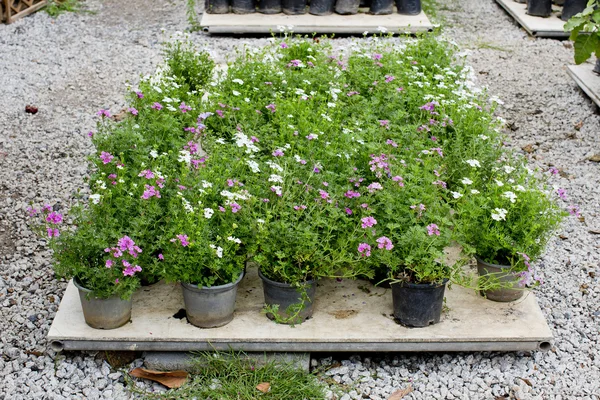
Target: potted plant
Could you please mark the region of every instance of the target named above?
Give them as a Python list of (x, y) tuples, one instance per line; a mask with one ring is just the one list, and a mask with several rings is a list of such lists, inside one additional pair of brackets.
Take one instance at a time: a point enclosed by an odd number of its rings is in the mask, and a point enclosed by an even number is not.
[(90, 205), (89, 209), (78, 206), (71, 208), (74, 229), (62, 229), (63, 216), (51, 208), (48, 204), (40, 210), (29, 208), (29, 215), (41, 221), (37, 225), (40, 234), (47, 236), (53, 253), (55, 274), (59, 278), (72, 279), (78, 290), (86, 323), (94, 329), (112, 329), (120, 327), (131, 319), (132, 295), (140, 285), (139, 274), (143, 269), (139, 262), (139, 257), (143, 252), (133, 239), (126, 235), (119, 234), (118, 223), (110, 214), (100, 218), (100, 209)]
[(446, 185), (443, 179), (442, 152), (439, 148), (422, 150), (418, 155), (410, 152), (403, 154), (391, 147), (387, 154), (373, 154), (369, 162), (371, 174), (364, 180), (360, 190), (361, 207), (356, 249), (358, 257), (375, 268), (385, 268), (391, 282), (394, 316), (402, 325), (413, 327), (425, 327), (440, 321), (446, 284), (460, 272), (459, 264), (449, 265), (444, 258), (444, 249), (450, 245), (452, 237), (450, 207), (443, 197)]
[[(458, 223), (456, 228), (465, 246), (470, 246), (475, 255), (483, 294), (490, 300), (503, 302), (514, 301), (522, 297), (525, 288), (536, 285), (540, 280), (532, 265), (543, 251), (548, 241), (552, 237), (565, 213), (551, 197), (541, 181), (531, 174), (524, 164), (516, 160), (502, 160), (490, 167), (483, 166), (476, 160), (465, 160), (471, 166), (469, 174), (462, 179), (462, 187), (456, 189), (456, 195), (454, 206)], [(564, 197), (564, 191), (560, 190), (559, 194)]]
[[(574, 60), (577, 65), (581, 64), (587, 60), (594, 54), (600, 61), (600, 53), (599, 49), (600, 39), (600, 9), (597, 8), (599, 4), (598, 0), (587, 0), (587, 6), (580, 12), (570, 17), (564, 27), (565, 32), (571, 32), (570, 38), (574, 43)], [(595, 71), (600, 71), (598, 65), (599, 61), (597, 61)]]

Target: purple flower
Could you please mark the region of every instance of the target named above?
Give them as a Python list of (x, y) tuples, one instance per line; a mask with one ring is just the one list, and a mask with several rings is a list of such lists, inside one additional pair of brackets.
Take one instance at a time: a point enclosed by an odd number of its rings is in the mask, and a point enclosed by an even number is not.
[(389, 129), (389, 120), (379, 120), (380, 126)]
[(162, 261), (164, 260), (164, 257), (162, 253), (161, 253), (159, 254), (158, 255), (158, 259)]
[(420, 107), (421, 110), (424, 110), (432, 112), (435, 111), (435, 106), (437, 106), (440, 104), (436, 101), (431, 101)]
[(369, 257), (371, 254), (371, 247), (369, 244), (365, 243), (360, 243), (358, 246), (358, 251), (361, 256), (365, 257)]
[[(139, 173), (138, 175), (139, 177), (143, 177), (147, 179), (152, 179), (156, 176), (154, 174), (151, 170), (147, 169), (149, 170), (144, 170)], [(115, 177), (116, 179), (116, 176)]]
[(382, 54), (380, 54), (376, 53), (372, 55), (372, 59), (378, 61), (382, 59)]
[(352, 191), (353, 190), (348, 190), (345, 194), (344, 192), (344, 196), (351, 199), (356, 197), (357, 198), (361, 196), (362, 195), (358, 192)]
[(251, 138), (250, 138), (252, 143), (258, 143), (259, 141), (259, 139), (255, 136), (251, 136)]
[(93, 131), (90, 131), (87, 133), (88, 137), (92, 138), (94, 134)]
[(180, 235), (176, 235), (176, 238), (170, 240), (171, 242), (175, 242), (178, 240), (183, 247), (187, 247), (190, 244), (188, 236), (183, 234), (178, 234)]
[(346, 207), (345, 210), (345, 211), (347, 214), (348, 215), (352, 215), (353, 213), (353, 212), (350, 208)]
[(555, 175), (559, 174), (559, 170), (555, 167), (550, 167), (548, 171), (553, 175)]
[(400, 87), (399, 86), (396, 90), (399, 92), (405, 91), (404, 90), (404, 88)]
[(275, 157), (280, 157), (284, 156), (284, 152), (280, 149), (275, 149), (277, 150), (273, 151), (272, 155)]
[(163, 107), (160, 103), (156, 102), (155, 101), (151, 107), (153, 109), (157, 110), (161, 110)]
[(38, 211), (34, 208), (30, 207), (27, 207), (27, 211), (29, 216), (32, 217), (36, 215)]
[(303, 205), (299, 205), (301, 206), (295, 206), (293, 207), (295, 211), (303, 210), (307, 208), (307, 206)]
[(370, 206), (366, 203), (364, 203), (360, 205), (362, 208), (366, 209)]
[(287, 65), (290, 66), (297, 67), (301, 65), (301, 60), (291, 60), (289, 64)]
[(360, 226), (364, 229), (372, 227), (377, 224), (377, 223), (376, 219), (371, 216), (369, 216), (361, 219), (362, 225)]
[(114, 264), (113, 260), (109, 259), (107, 261), (106, 259), (105, 266), (107, 268), (111, 268)]
[(290, 47), (286, 44), (288, 43), (282, 42), (280, 45), (281, 48), (285, 48), (283, 49)]
[(319, 193), (320, 197), (323, 199), (328, 199), (329, 197), (329, 193), (321, 189), (320, 188)]
[(145, 190), (141, 198), (146, 200), (152, 197), (161, 198), (160, 192), (154, 187), (156, 186), (147, 185), (147, 183), (145, 186)]
[(318, 137), (317, 135), (310, 133), (312, 134), (307, 135), (306, 138), (307, 139), (310, 141), (311, 140), (317, 139)]
[(385, 82), (388, 83), (393, 81), (394, 79), (395, 81), (395, 77), (391, 75), (385, 75)]
[(137, 109), (133, 107), (129, 107), (128, 110), (132, 115), (138, 115), (138, 111)]
[(320, 173), (320, 169), (318, 167), (314, 167), (313, 170), (314, 173)]
[(389, 138), (386, 142), (386, 144), (390, 145), (395, 148), (399, 147), (398, 146), (398, 144), (392, 140), (390, 139)]
[(367, 188), (371, 194), (378, 190), (382, 190), (383, 188), (383, 186), (378, 182), (374, 182), (367, 186)]
[(572, 215), (574, 215), (577, 217), (581, 217), (580, 209), (578, 205), (569, 205), (567, 208), (568, 212)]
[(432, 148), (429, 150), (433, 151), (436, 151), (439, 155), (439, 156), (443, 158), (443, 156), (442, 149), (438, 147), (436, 148)]
[(218, 109), (217, 108), (216, 113), (220, 118), (224, 118), (224, 114), (222, 110)]
[(440, 234), (440, 232), (438, 226), (435, 224), (431, 224), (427, 226), (427, 232), (429, 236), (435, 235), (439, 236)]
[(136, 265), (132, 267), (133, 266), (129, 265), (123, 271), (123, 275), (126, 276), (134, 276), (136, 272), (138, 272), (142, 271), (142, 268), (140, 266)]
[(56, 225), (61, 223), (63, 219), (62, 215), (58, 213), (53, 211), (46, 217), (46, 221), (52, 224)]
[(139, 99), (143, 99), (144, 98), (144, 94), (140, 91), (137, 91), (135, 92), (137, 96)]
[(446, 182), (439, 180), (438, 181), (434, 181), (433, 183), (434, 185), (438, 185), (445, 189), (447, 188), (447, 186)]
[(187, 112), (192, 110), (192, 107), (188, 105), (187, 105), (183, 102), (182, 101), (178, 109), (180, 109), (182, 113), (187, 113)]
[(397, 184), (401, 187), (405, 187), (404, 186), (403, 178), (400, 176), (393, 176), (392, 179), (394, 181), (399, 183)]
[(48, 204), (47, 204), (43, 206), (42, 210), (45, 212), (52, 212), (52, 206), (51, 206)]
[(276, 105), (272, 103), (264, 107), (269, 110), (273, 113), (277, 112), (276, 111)]
[(110, 118), (111, 116), (110, 111), (106, 109), (100, 109), (97, 113), (98, 116)]
[(103, 164), (107, 164), (111, 162), (114, 157), (114, 156), (107, 152), (103, 152), (105, 151), (101, 152), (100, 159), (102, 160)]
[(394, 246), (393, 247), (392, 241), (388, 238), (384, 236), (383, 236), (379, 238), (375, 241), (378, 243), (378, 248), (381, 249), (392, 250)]
[(60, 235), (59, 230), (55, 228), (47, 228), (47, 233), (49, 238), (55, 237), (59, 237)]
[(358, 91), (350, 91), (352, 92), (348, 92), (347, 95), (349, 97), (360, 94)]
[(205, 112), (200, 114), (199, 115), (197, 121), (199, 123), (200, 123), (209, 117), (213, 115), (215, 115), (211, 112)]
[(233, 213), (237, 213), (242, 207), (238, 204), (234, 202), (230, 204), (232, 212)]
[(556, 190), (557, 194), (562, 200), (566, 201), (567, 199), (566, 189), (560, 188)]

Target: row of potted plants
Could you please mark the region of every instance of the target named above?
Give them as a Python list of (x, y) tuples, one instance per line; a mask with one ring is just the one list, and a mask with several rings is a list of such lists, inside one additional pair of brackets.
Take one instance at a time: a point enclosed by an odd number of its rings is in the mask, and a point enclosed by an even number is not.
[[(564, 214), (555, 199), (567, 197), (563, 190), (554, 194), (544, 184), (544, 171), (531, 172), (522, 160), (504, 147), (499, 121), (491, 115), (496, 102), (473, 88), (470, 69), (461, 65), (451, 45), (433, 34), (392, 44), (391, 39), (381, 36), (353, 44), (351, 54), (335, 54), (326, 38), (291, 38), (287, 34), (262, 50), (241, 48), (225, 72), (216, 72), (208, 53), (197, 52), (188, 41), (173, 41), (165, 45), (165, 64), (131, 91), (130, 103), (116, 122), (108, 110), (100, 110), (97, 132), (89, 132), (97, 152), (89, 158), (93, 166), (88, 195), (69, 211), (67, 227), (60, 229), (64, 218), (49, 206), (29, 212), (43, 223), (38, 225), (54, 250), (56, 276), (73, 279), (84, 291), (81, 302), (118, 297), (128, 301), (139, 286), (163, 279), (182, 284), (189, 322), (202, 327), (218, 326), (231, 321), (236, 288), (250, 259), (257, 264), (264, 284), (267, 316), (281, 323), (300, 323), (311, 315), (316, 280), (328, 277), (361, 277), (392, 282), (396, 318), (407, 326), (425, 326), (439, 321), (445, 285), (450, 282), (480, 290), (499, 301), (513, 300), (541, 280), (530, 264), (540, 255)], [(408, 300), (407, 291), (432, 294), (437, 303), (432, 314), (424, 313), (419, 300)], [(463, 247), (463, 259), (449, 266), (443, 252), (454, 241)], [(474, 278), (463, 266), (473, 254), (477, 255), (483, 279)], [(89, 325), (110, 329), (128, 320), (128, 315), (109, 325), (96, 324), (85, 315)], [(229, 307), (215, 302), (215, 292), (229, 298)], [(498, 290), (508, 290), (511, 296), (495, 295)], [(490, 274), (494, 265), (502, 265), (500, 272)], [(283, 292), (291, 293), (291, 299), (282, 300)]]

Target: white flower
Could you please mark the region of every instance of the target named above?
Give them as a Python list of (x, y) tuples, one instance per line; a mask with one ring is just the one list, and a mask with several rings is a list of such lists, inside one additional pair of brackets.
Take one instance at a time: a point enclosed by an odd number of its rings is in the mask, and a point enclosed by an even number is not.
[(464, 161), (472, 167), (476, 168), (481, 167), (481, 166), (478, 160), (472, 159)]
[(191, 155), (189, 151), (187, 150), (180, 150), (178, 160), (180, 162), (184, 162), (188, 164), (192, 163), (191, 162)]
[(123, 169), (124, 168), (123, 165), (119, 164), (117, 164), (117, 169)]
[(202, 211), (204, 211), (204, 216), (206, 219), (210, 219), (213, 215), (214, 214), (214, 210), (210, 208), (206, 208)]
[(215, 140), (216, 143), (221, 144), (225, 144), (226, 142), (224, 138), (219, 138)]
[(451, 191), (452, 195), (455, 199), (458, 199), (462, 197), (463, 195), (461, 193), (457, 192)]
[(98, 204), (100, 202), (101, 196), (100, 194), (91, 194), (89, 197), (93, 204)]
[(498, 180), (495, 180), (495, 183), (500, 187), (504, 186), (504, 183)]
[(492, 212), (492, 219), (496, 220), (497, 221), (505, 220), (506, 214), (507, 214), (507, 210), (498, 208), (496, 208), (493, 210), (497, 212), (496, 213)]
[(247, 160), (247, 163), (253, 173), (259, 173), (260, 171), (259, 164), (255, 161), (251, 160)]
[(238, 244), (241, 244), (241, 240), (238, 238), (232, 237), (234, 236), (231, 236), (227, 237), (227, 240), (231, 241)]
[(521, 185), (517, 185), (513, 188), (516, 190), (521, 192), (525, 192), (527, 190)]
[[(183, 205), (184, 209), (189, 213), (195, 212), (188, 200), (183, 197), (181, 197), (181, 198)], [(177, 194), (181, 195), (181, 193), (179, 193)]]
[(233, 90), (232, 93), (234, 96), (239, 96), (241, 93), (235, 90)]
[(103, 190), (107, 189), (106, 188), (106, 185), (104, 181), (100, 180), (97, 180), (96, 182), (96, 186)]
[(244, 83), (244, 81), (240, 79), (233, 79), (232, 82), (237, 83), (241, 85), (245, 84)]
[(223, 250), (220, 246), (216, 248), (216, 254), (218, 258), (222, 258), (223, 254)]
[(328, 102), (327, 105), (329, 108), (333, 108), (336, 107), (336, 104), (331, 102)]
[(280, 176), (275, 174), (271, 174), (268, 180), (270, 182), (279, 183), (283, 183), (283, 177)]
[(265, 223), (265, 220), (261, 219), (257, 219), (256, 221), (258, 222), (256, 223), (263, 224)]
[(246, 147), (246, 153), (250, 154), (251, 153), (260, 151), (260, 150), (245, 134), (241, 132), (237, 132), (234, 136), (234, 138), (238, 147)]
[(517, 198), (516, 194), (511, 191), (507, 191), (502, 194), (502, 197), (504, 197), (510, 200), (511, 203), (515, 203)]
[(157, 158), (158, 156), (158, 154), (156, 150), (151, 150), (150, 153), (149, 153), (152, 158)]
[(121, 178), (119, 180), (118, 178), (118, 183), (125, 183), (125, 180)]
[(248, 103), (251, 101), (250, 98), (245, 98), (244, 101)]
[(212, 183), (209, 182), (205, 180), (203, 180), (202, 183), (201, 182), (203, 188), (211, 188), (213, 186)]
[(280, 186), (272, 186), (271, 188), (275, 193), (277, 196), (281, 196), (282, 194), (282, 187)]
[(386, 28), (382, 26), (378, 26), (377, 29), (378, 31), (382, 33), (386, 33), (388, 31), (387, 28)]
[(461, 181), (464, 185), (470, 185), (474, 182), (468, 178), (464, 177)]
[(279, 172), (283, 172), (283, 168), (276, 163), (270, 160), (266, 162), (272, 169)]
[(504, 169), (507, 174), (508, 174), (512, 173), (515, 169), (515, 168), (508, 165), (506, 165), (502, 167), (504, 168)]
[(477, 191), (479, 190), (473, 189), (471, 191), (472, 194), (478, 194), (481, 192)]

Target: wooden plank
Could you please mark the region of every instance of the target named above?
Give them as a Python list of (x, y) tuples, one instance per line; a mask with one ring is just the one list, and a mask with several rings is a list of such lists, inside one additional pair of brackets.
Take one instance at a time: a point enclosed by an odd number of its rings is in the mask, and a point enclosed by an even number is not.
[(200, 24), (205, 32), (218, 34), (225, 33), (245, 34), (250, 33), (268, 34), (272, 32), (280, 32), (280, 26), (299, 34), (324, 33), (357, 34), (363, 34), (366, 30), (370, 33), (378, 33), (383, 26), (388, 32), (401, 33), (414, 33), (433, 30), (434, 26), (429, 20), (425, 13), (421, 12), (420, 14), (413, 16), (397, 14), (383, 15), (372, 15), (364, 13), (360, 13), (353, 15), (342, 15), (334, 14), (327, 16), (316, 16), (309, 14), (299, 15), (273, 14), (269, 15), (257, 13), (249, 14), (203, 14)]
[(42, 0), (35, 4), (34, 4), (27, 8), (15, 14), (12, 14), (10, 5), (8, 4), (12, 3), (12, 0), (5, 0), (5, 23), (10, 24), (23, 17), (37, 11), (43, 7), (47, 4), (47, 0)]
[(585, 63), (580, 65), (574, 65), (568, 66), (568, 73), (597, 106), (600, 107), (600, 75), (593, 72), (594, 64)]
[(565, 38), (569, 37), (569, 33), (564, 31), (564, 26), (565, 22), (560, 19), (562, 7), (553, 5), (553, 11), (551, 16), (546, 18), (528, 15), (526, 11), (527, 7), (525, 3), (518, 3), (513, 0), (496, 0), (499, 5), (507, 11), (530, 35), (538, 37), (561, 38)]

